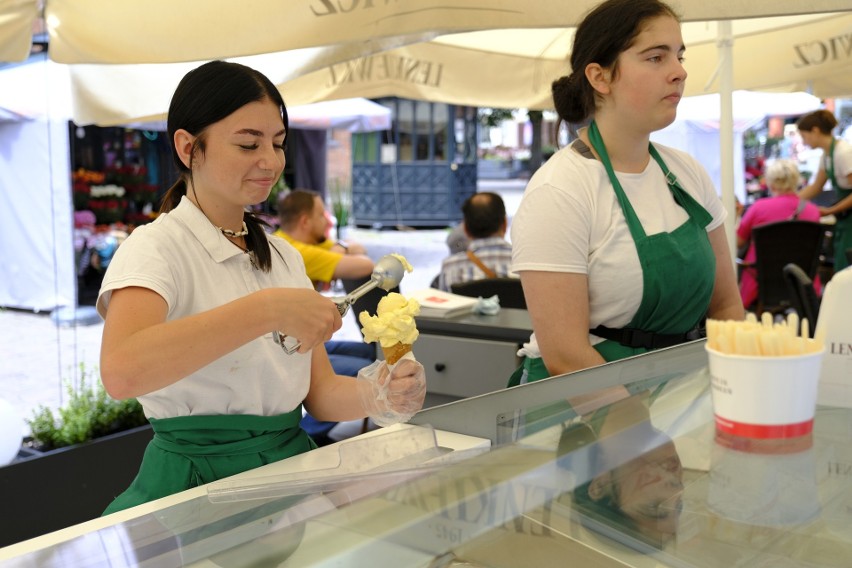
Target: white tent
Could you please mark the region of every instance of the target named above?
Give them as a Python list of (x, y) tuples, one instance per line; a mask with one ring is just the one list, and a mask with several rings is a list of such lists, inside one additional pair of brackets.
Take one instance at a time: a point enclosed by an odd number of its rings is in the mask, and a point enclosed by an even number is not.
[(74, 265), (68, 122), (71, 108), (64, 93), (68, 80), (66, 67), (49, 61), (36, 66), (23, 65), (0, 72), (0, 107), (7, 109), (10, 120), (0, 121), (0, 256), (3, 260), (3, 276), (0, 280), (0, 305), (37, 310), (51, 310), (59, 305), (73, 305), (76, 301), (76, 274)]
[[(681, 149), (698, 159), (709, 173), (717, 188), (721, 188), (722, 161), (720, 153), (715, 151), (720, 145), (720, 103), (718, 94), (685, 97), (679, 105), (677, 120), (667, 128), (652, 134), (653, 141)], [(741, 202), (745, 203), (744, 175), (743, 136), (744, 132), (760, 123), (770, 116), (796, 116), (821, 108), (821, 100), (807, 93), (765, 93), (736, 90), (733, 94), (733, 170), (741, 174), (734, 176), (734, 193)]]
[(289, 107), (288, 113), (291, 126), (295, 128), (325, 130), (333, 129), (344, 130), (351, 132), (369, 132), (390, 129), (392, 120), (392, 111), (384, 106), (363, 98), (350, 98)]
[[(392, 121), (392, 112), (389, 108), (364, 98), (353, 98), (321, 102), (305, 105), (287, 106), (290, 127), (295, 129), (308, 130), (344, 130), (350, 132), (369, 132), (390, 129)], [(125, 127), (144, 130), (167, 131), (167, 126), (165, 120), (140, 122), (134, 121), (123, 123)]]

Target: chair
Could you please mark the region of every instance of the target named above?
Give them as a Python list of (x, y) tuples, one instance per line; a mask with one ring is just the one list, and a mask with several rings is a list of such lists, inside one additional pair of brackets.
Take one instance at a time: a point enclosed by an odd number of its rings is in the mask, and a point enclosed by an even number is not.
[(808, 277), (804, 270), (794, 263), (789, 263), (783, 269), (784, 274), (790, 297), (792, 306), (796, 311), (800, 319), (807, 319), (809, 323), (810, 336), (813, 337), (820, 308), (820, 300), (816, 293), (812, 279)]
[(790, 297), (783, 270), (790, 263), (799, 266), (811, 281), (815, 277), (819, 262), (824, 229), (818, 222), (793, 220), (770, 223), (753, 228), (753, 233), (756, 255), (755, 267), (757, 272), (758, 294), (756, 305), (757, 316), (766, 311), (779, 313), (790, 307)]
[(508, 308), (527, 309), (526, 303), (520, 279), (508, 277), (497, 277), (452, 284), (451, 291), (456, 294), (472, 297), (479, 297), (488, 298), (496, 294), (499, 298), (501, 307)]

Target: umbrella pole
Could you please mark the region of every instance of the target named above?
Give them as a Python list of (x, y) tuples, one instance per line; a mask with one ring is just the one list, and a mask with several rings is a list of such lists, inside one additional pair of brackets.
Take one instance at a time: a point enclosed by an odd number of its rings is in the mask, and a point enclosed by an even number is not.
[(717, 21), (718, 36), (717, 43), (720, 65), (719, 69), (720, 105), (720, 172), (721, 194), (723, 205), (728, 213), (725, 223), (725, 228), (732, 260), (736, 258), (736, 238), (735, 234), (736, 222), (736, 198), (734, 190), (734, 174), (733, 168), (734, 158), (733, 90), (733, 59), (732, 55), (733, 41), (731, 20)]

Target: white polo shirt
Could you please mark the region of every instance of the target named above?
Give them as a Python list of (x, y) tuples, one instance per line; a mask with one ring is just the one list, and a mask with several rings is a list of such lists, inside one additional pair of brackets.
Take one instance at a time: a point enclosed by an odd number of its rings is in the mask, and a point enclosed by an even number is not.
[[(106, 272), (97, 303), (98, 312), (105, 317), (113, 290), (134, 286), (148, 288), (163, 297), (168, 306), (167, 320), (171, 321), (209, 310), (261, 289), (272, 287), (312, 288), (299, 253), (282, 239), (270, 235), (272, 270), (268, 273), (253, 268), (247, 255), (227, 239), (188, 198), (184, 197), (178, 207), (149, 224), (138, 227), (117, 250)], [(139, 398), (149, 419), (192, 415), (231, 414), (274, 415), (292, 411), (307, 395), (310, 382), (310, 353), (286, 355), (268, 333), (246, 344), (173, 384)]]

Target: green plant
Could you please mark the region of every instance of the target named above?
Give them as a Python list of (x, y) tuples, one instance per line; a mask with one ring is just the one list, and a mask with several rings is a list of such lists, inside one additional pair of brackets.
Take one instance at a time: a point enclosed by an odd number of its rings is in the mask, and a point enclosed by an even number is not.
[(80, 363), (80, 385), (75, 389), (70, 381), (66, 381), (66, 390), (69, 396), (68, 401), (54, 414), (53, 410), (42, 405), (34, 413), (33, 419), (26, 420), (30, 426), (34, 442), (42, 449), (48, 450), (80, 443), (113, 433), (143, 425), (148, 422), (137, 399), (118, 400), (112, 399), (105, 391), (98, 376), (85, 368), (85, 363)]
[(337, 234), (337, 238), (341, 239), (341, 229), (348, 225), (352, 198), (350, 185), (339, 179), (333, 179), (329, 184), (329, 190), (332, 206), (332, 213), (336, 219)]

